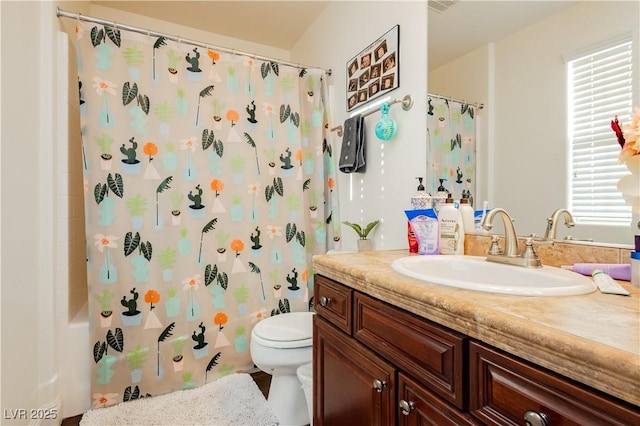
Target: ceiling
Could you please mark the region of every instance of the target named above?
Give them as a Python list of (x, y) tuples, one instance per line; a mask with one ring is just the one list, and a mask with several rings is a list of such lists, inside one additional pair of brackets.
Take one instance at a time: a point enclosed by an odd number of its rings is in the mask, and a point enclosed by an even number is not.
[[(142, 15), (227, 36), (283, 49), (290, 50), (331, 1), (222, 1), (218, 0), (202, 1), (165, 1), (149, 0), (127, 1), (102, 1), (92, 0), (91, 3)], [(460, 0), (449, 2), (453, 4), (441, 13), (429, 10), (429, 67), (434, 68), (490, 42), (496, 41), (520, 29), (579, 2), (562, 0), (546, 1), (524, 0), (496, 1)]]

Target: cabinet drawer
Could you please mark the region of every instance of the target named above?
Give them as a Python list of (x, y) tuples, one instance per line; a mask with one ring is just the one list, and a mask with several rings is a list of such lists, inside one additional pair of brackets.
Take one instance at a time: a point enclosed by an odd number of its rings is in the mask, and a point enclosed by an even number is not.
[(464, 353), (467, 337), (431, 323), (424, 319), (381, 302), (358, 292), (354, 292), (354, 337), (387, 359), (391, 360), (402, 370), (410, 373), (415, 380), (460, 409), (466, 408), (467, 402), (466, 381)]
[[(409, 376), (403, 373), (398, 373), (398, 426), (431, 425), (443, 426), (482, 425), (479, 421), (475, 420), (471, 415), (455, 408), (432, 393), (427, 390), (421, 385), (417, 383)], [(402, 405), (411, 407), (408, 411), (404, 410)]]
[(470, 409), (473, 415), (489, 425), (524, 425), (525, 412), (542, 413), (548, 418), (549, 425), (574, 425), (578, 426), (595, 425), (640, 425), (640, 408), (631, 406), (576, 383), (522, 360), (476, 342), (470, 342), (470, 386), (471, 390)]
[(328, 321), (349, 335), (352, 331), (352, 308), (353, 290), (332, 280), (320, 275), (314, 275), (314, 308), (316, 313), (328, 320)]

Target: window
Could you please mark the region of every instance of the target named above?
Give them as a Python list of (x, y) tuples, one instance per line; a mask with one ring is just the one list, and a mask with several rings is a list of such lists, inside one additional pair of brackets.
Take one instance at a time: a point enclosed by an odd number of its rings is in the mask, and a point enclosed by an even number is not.
[(632, 92), (632, 37), (628, 36), (575, 57), (568, 61), (569, 136), (570, 144), (570, 209), (577, 223), (595, 225), (611, 225), (630, 226), (632, 216), (631, 207), (626, 205), (616, 186), (619, 179), (628, 172), (625, 166), (617, 163), (620, 149), (610, 123), (613, 118), (617, 115), (621, 125), (629, 122), (633, 105)]

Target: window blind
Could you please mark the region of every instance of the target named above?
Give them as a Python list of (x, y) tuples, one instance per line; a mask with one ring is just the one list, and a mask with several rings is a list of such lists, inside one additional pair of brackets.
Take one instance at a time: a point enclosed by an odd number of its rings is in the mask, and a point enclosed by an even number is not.
[(606, 47), (602, 47), (568, 62), (569, 94), (570, 183), (570, 209), (577, 223), (595, 225), (630, 225), (632, 216), (631, 207), (626, 205), (616, 186), (619, 179), (628, 172), (625, 166), (618, 163), (618, 157), (621, 150), (610, 124), (617, 114), (620, 124), (629, 123), (632, 109), (632, 44), (630, 35), (627, 39)]

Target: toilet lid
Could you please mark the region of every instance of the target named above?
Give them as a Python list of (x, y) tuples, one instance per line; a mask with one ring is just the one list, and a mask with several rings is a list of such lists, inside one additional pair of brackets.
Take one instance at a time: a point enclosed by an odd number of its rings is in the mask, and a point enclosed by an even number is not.
[(279, 342), (290, 342), (310, 340), (313, 334), (312, 327), (312, 319), (314, 314), (310, 312), (293, 312), (272, 316), (261, 321), (254, 327), (253, 332), (256, 336), (264, 340)]

